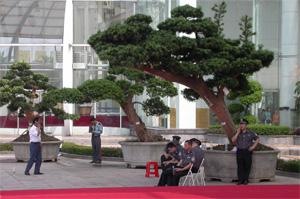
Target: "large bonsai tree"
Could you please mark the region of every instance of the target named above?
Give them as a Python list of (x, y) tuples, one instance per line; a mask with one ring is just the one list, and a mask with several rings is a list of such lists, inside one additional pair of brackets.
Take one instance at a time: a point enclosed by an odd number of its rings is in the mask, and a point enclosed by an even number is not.
[(201, 97), (215, 114), (230, 139), (234, 134), (235, 128), (234, 124), (224, 100), (225, 90), (233, 91), (238, 93), (249, 89), (249, 84), (247, 77), (258, 71), (264, 67), (268, 67), (273, 59), (273, 53), (260, 46), (256, 48), (251, 39), (254, 34), (251, 29), (252, 27), (250, 18), (246, 16), (242, 17), (240, 24), (241, 35), (239, 39), (229, 39), (224, 36), (223, 31), (223, 18), (226, 11), (226, 4), (223, 2), (214, 6), (213, 10), (215, 13), (214, 18), (205, 18), (200, 7), (196, 8), (187, 5), (175, 8), (171, 13), (171, 17), (158, 25), (158, 30), (152, 29), (150, 25), (151, 21), (151, 17), (139, 14), (130, 17), (122, 24), (113, 25), (103, 32), (100, 31), (89, 38), (88, 42), (94, 49), (102, 60), (109, 60), (111, 67), (121, 67), (134, 68), (138, 70), (158, 76), (171, 82), (176, 82), (184, 85), (188, 87), (184, 92), (185, 97), (193, 101)]
[(63, 92), (57, 92), (57, 89), (50, 85), (48, 81), (49, 81), (47, 76), (33, 72), (30, 65), (24, 62), (18, 62), (11, 65), (10, 69), (0, 81), (0, 106), (7, 105), (8, 110), (11, 112), (19, 112), (19, 117), (23, 116), (27, 118), (29, 124), (35, 116), (45, 111), (54, 110), (54, 112), (59, 118), (64, 119), (70, 119), (74, 117), (74, 115), (66, 113), (62, 110), (57, 108), (57, 103), (49, 103), (49, 101), (42, 100), (42, 95), (46, 93), (51, 92), (51, 98), (59, 98), (58, 102), (67, 102), (72, 103), (82, 101), (83, 97), (82, 93), (78, 92), (68, 89), (64, 89)]
[[(134, 105), (137, 104), (141, 105), (146, 115), (160, 115), (169, 113), (169, 109), (160, 98), (168, 96), (173, 96), (177, 95), (177, 89), (170, 82), (148, 75), (137, 70), (126, 68), (112, 68), (109, 72), (110, 75), (105, 80), (88, 80), (78, 87), (78, 88), (88, 100), (86, 101), (98, 101), (104, 99), (112, 99), (118, 102), (126, 114), (136, 133), (139, 141), (145, 142), (162, 140), (161, 136), (148, 133), (145, 124), (141, 119), (137, 113)], [(142, 101), (134, 101), (134, 96), (142, 95), (145, 92), (148, 98)]]

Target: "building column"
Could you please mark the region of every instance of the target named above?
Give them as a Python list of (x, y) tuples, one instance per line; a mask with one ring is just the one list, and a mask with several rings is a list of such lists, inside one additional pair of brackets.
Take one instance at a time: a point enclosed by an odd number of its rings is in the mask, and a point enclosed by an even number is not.
[[(72, 46), (73, 42), (73, 5), (72, 0), (66, 0), (65, 8), (64, 23), (63, 44), (63, 69), (62, 67), (63, 76), (62, 74), (63, 80), (63, 87), (66, 88), (72, 88), (73, 86), (73, 50)], [(73, 125), (73, 121), (71, 120), (65, 120), (62, 135), (66, 136), (72, 135)], [(66, 104), (65, 102), (64, 106), (64, 110), (65, 112), (73, 114), (74, 112), (74, 105), (72, 104)]]
[(298, 49), (299, 45), (298, 36), (299, 26), (298, 22), (299, 18), (299, 0), (291, 0), (287, 1), (285, 0), (280, 1), (282, 5), (281, 12), (281, 41), (280, 64), (279, 72), (280, 76), (279, 78), (280, 84), (280, 119), (280, 123), (283, 125), (291, 126), (291, 111), (294, 107), (295, 102), (294, 95), (294, 86), (297, 80), (297, 63)]

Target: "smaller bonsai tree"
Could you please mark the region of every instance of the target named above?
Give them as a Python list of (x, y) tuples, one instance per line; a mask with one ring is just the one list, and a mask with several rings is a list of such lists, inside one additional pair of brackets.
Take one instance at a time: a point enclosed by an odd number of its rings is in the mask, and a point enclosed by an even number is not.
[(300, 82), (299, 80), (296, 84), (295, 91), (294, 89), (295, 99), (296, 97), (295, 102), (295, 109), (300, 112)]
[[(169, 113), (169, 109), (160, 98), (168, 96), (173, 96), (177, 95), (177, 89), (169, 82), (144, 73), (137, 70), (126, 68), (119, 68), (110, 69), (109, 73), (110, 75), (104, 80), (89, 80), (85, 82), (80, 86), (78, 88), (89, 101), (96, 101), (104, 99), (112, 99), (118, 102), (126, 114), (136, 133), (139, 141), (145, 142), (162, 140), (162, 136), (151, 134), (147, 131), (145, 124), (138, 115), (135, 108), (135, 104), (141, 105), (147, 116), (160, 115)], [(140, 102), (134, 101), (134, 96), (142, 95), (145, 92), (148, 98)]]
[[(82, 93), (78, 91), (71, 89), (66, 88), (59, 90), (50, 85), (47, 77), (41, 74), (34, 73), (31, 69), (30, 65), (24, 62), (18, 62), (11, 65), (10, 69), (0, 81), (0, 106), (7, 105), (7, 109), (11, 112), (15, 113), (17, 112), (19, 117), (26, 117), (28, 123), (31, 123), (33, 118), (46, 111), (52, 110), (55, 115), (59, 118), (64, 119), (73, 119), (77, 116), (70, 114), (66, 113), (62, 110), (56, 107), (58, 102), (64, 102), (73, 103), (81, 101), (84, 99)], [(29, 131), (25, 131), (22, 135), (18, 137), (15, 141), (29, 141), (28, 132)], [(42, 130), (42, 141), (47, 141), (55, 139), (47, 135)], [(44, 98), (44, 94), (46, 97)]]
[(40, 100), (39, 102), (38, 98), (40, 97), (37, 91), (47, 92), (48, 90), (55, 89), (48, 83), (48, 79), (45, 75), (35, 73), (30, 70), (31, 66), (24, 62), (19, 62), (13, 64), (10, 69), (0, 81), (0, 106), (7, 105), (8, 110), (11, 112), (19, 112), (19, 116), (25, 116), (30, 123), (34, 115), (40, 112), (39, 107)]
[(233, 92), (233, 91), (228, 94), (227, 99), (231, 100), (233, 102), (228, 105), (228, 109), (232, 116), (233, 120), (235, 123), (239, 123), (240, 118), (245, 118), (251, 123), (257, 123), (257, 118), (253, 115), (252, 115), (250, 111), (250, 107), (252, 104), (260, 102), (262, 98), (262, 93), (263, 89), (261, 85), (256, 81), (250, 80), (249, 83), (249, 88), (248, 90), (244, 90), (241, 92)]

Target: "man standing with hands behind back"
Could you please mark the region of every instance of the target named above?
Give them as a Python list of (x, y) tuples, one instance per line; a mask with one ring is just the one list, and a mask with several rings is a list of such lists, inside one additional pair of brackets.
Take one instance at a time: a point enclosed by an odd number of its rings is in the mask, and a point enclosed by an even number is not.
[(41, 125), (39, 122), (39, 118), (37, 117), (33, 119), (32, 125), (29, 129), (30, 143), (30, 158), (27, 164), (25, 171), (25, 175), (30, 175), (29, 171), (32, 168), (34, 161), (35, 163), (34, 175), (41, 175), (40, 169), (42, 161), (41, 142)]
[(252, 153), (254, 149), (255, 149), (259, 142), (259, 137), (254, 133), (248, 130), (247, 127), (248, 122), (246, 119), (242, 119), (236, 133), (232, 138), (232, 142), (236, 145), (237, 149), (236, 155), (237, 155), (238, 178), (238, 185), (242, 184), (247, 185), (248, 183), (249, 175), (251, 170), (252, 160)]
[(103, 125), (99, 122), (93, 117), (91, 119), (91, 124), (89, 128), (89, 133), (93, 134), (92, 135), (91, 139), (93, 154), (93, 161), (92, 159), (91, 163), (96, 163), (101, 164), (102, 160), (101, 153), (101, 137), (100, 137), (103, 131)]

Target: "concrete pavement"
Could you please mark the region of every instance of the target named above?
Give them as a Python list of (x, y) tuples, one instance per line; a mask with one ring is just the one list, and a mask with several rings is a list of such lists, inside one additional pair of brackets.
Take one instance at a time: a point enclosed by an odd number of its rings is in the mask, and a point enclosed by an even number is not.
[[(33, 189), (48, 189), (71, 188), (105, 187), (125, 187), (150, 186), (155, 186), (159, 179), (154, 177), (148, 178), (144, 177), (145, 173), (144, 169), (127, 169), (124, 162), (120, 162), (104, 161), (102, 166), (94, 166), (89, 163), (90, 160), (76, 159), (63, 157), (59, 157), (58, 162), (51, 162), (43, 163), (41, 170), (45, 175), (37, 176), (33, 175), (29, 176), (24, 176), (24, 169), (27, 163), (19, 163), (15, 162), (13, 154), (0, 154), (0, 164), (1, 168), (0, 175), (0, 186), (1, 190)], [(257, 184), (300, 184), (299, 179), (290, 177), (276, 176), (276, 180), (273, 182), (263, 182)], [(226, 185), (228, 184), (216, 181), (209, 181), (206, 185)]]

